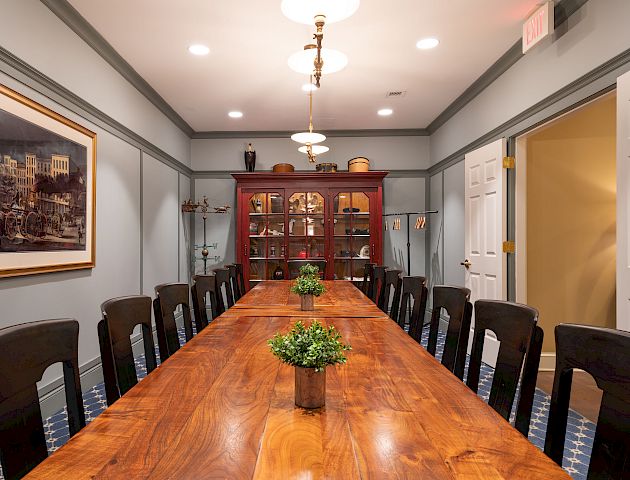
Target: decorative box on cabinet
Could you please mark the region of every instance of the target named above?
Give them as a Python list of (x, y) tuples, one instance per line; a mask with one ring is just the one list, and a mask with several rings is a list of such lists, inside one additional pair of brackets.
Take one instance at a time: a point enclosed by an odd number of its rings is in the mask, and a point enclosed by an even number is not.
[(293, 260), (327, 260), (324, 278), (329, 279), (362, 280), (365, 262), (382, 264), (382, 182), (388, 172), (380, 171), (348, 173), (293, 172), (289, 173), (260, 172), (231, 174), (237, 180), (237, 227), (236, 250), (237, 261), (243, 264), (245, 278), (251, 288), (261, 281), (271, 279), (281, 271), (284, 278), (288, 278), (288, 261)]

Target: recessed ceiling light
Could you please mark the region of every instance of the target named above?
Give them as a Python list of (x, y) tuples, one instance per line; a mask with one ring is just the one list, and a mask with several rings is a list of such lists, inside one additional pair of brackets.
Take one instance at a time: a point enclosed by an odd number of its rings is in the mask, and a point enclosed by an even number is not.
[(311, 83), (307, 83), (302, 86), (302, 90), (305, 92), (315, 91), (317, 90), (317, 86)]
[(423, 49), (423, 50), (435, 48), (439, 43), (439, 42), (440, 41), (435, 38), (427, 38), (419, 40), (416, 44), (417, 49)]
[(382, 109), (378, 110), (377, 114), (380, 116), (387, 116), (392, 115), (393, 111), (394, 110), (387, 108)]
[(230, 111), (228, 114), (229, 117), (234, 118), (239, 118), (243, 117), (243, 113), (239, 111)]
[(193, 44), (188, 47), (188, 50), (191, 54), (199, 56), (203, 56), (209, 54), (210, 50), (207, 46), (200, 44)]

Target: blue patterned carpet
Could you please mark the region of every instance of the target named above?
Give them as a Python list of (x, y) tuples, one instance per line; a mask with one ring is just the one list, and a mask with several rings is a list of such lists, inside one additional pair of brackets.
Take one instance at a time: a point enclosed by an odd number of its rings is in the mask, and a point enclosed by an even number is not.
[[(575, 480), (586, 480), (590, 456), (595, 430), (595, 424), (571, 409), (569, 415), (563, 467)], [(529, 440), (539, 448), (543, 450), (550, 400), (550, 396), (537, 388), (535, 395), (529, 436)], [(53, 452), (66, 443), (69, 437), (67, 422), (67, 413), (65, 408), (44, 420), (44, 428), (48, 446), (49, 454)], [(85, 393), (83, 397), (86, 419), (88, 423), (101, 413), (107, 406), (104, 384), (100, 383)], [(491, 367), (483, 364), (480, 377), (479, 396), (487, 402), (488, 399), (494, 371)], [(140, 380), (146, 376), (145, 360), (143, 355), (135, 359), (136, 369)], [(445, 338), (441, 334), (438, 338), (437, 358), (440, 360)], [(179, 331), (180, 345), (185, 343), (183, 328)], [(422, 345), (425, 347), (429, 335), (424, 331)], [(159, 353), (156, 345), (156, 351), (159, 364)], [(4, 478), (0, 472), (0, 480)]]

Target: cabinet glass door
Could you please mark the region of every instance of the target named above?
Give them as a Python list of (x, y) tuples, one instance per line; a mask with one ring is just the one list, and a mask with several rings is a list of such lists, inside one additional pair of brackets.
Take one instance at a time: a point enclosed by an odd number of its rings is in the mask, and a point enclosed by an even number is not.
[(286, 256), (284, 198), (280, 193), (272, 192), (260, 192), (251, 195), (248, 202), (249, 222), (249, 277), (250, 287), (255, 286), (258, 282), (274, 278), (274, 273), (278, 270), (286, 271)]
[(364, 192), (344, 192), (333, 195), (333, 242), (334, 280), (340, 280), (363, 281), (365, 264), (370, 261), (372, 254), (372, 247), (370, 227), (371, 223), (370, 210), (370, 200), (368, 194)]
[(289, 240), (288, 244), (289, 278), (294, 278), (299, 268), (300, 260), (311, 260), (314, 265), (318, 265), (322, 274), (324, 273), (326, 251), (325, 246), (325, 203), (324, 196), (318, 192), (310, 192), (306, 191), (293, 193), (289, 198), (288, 207), (288, 226)]

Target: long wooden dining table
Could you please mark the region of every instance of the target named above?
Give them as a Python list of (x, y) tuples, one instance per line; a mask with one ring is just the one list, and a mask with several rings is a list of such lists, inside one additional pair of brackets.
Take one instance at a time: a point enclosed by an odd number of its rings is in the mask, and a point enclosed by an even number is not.
[[(29, 474), (30, 479), (253, 479), (353, 479), (357, 478), (468, 479), (557, 479), (570, 477), (429, 354), (349, 282), (326, 282), (327, 293), (316, 299), (315, 312), (300, 312), (298, 295), (289, 294), (289, 281), (264, 282), (243, 296), (237, 304), (214, 321)], [(326, 407), (307, 411), (294, 405), (294, 370), (271, 355), (267, 342), (277, 331), (286, 332), (295, 321), (315, 318), (337, 328), (351, 346), (347, 364), (327, 368)]]

